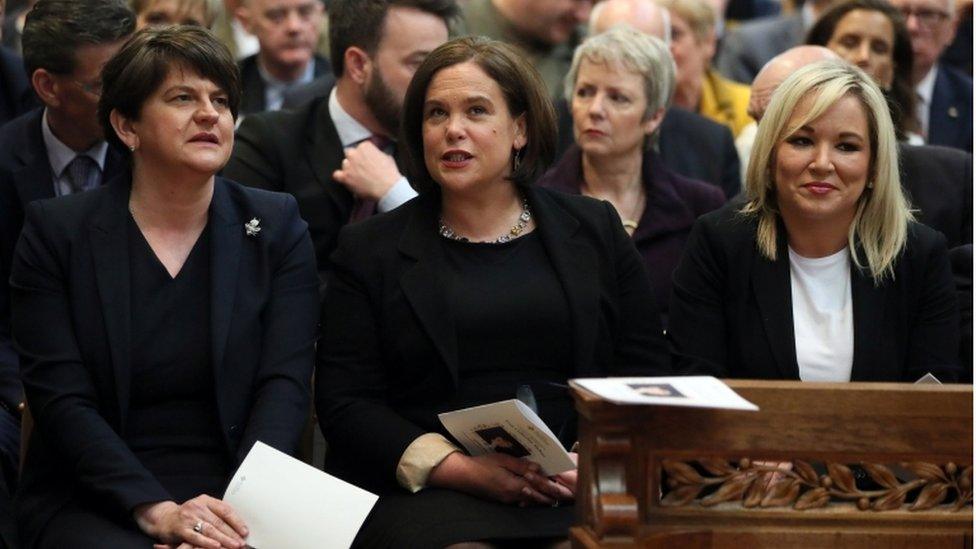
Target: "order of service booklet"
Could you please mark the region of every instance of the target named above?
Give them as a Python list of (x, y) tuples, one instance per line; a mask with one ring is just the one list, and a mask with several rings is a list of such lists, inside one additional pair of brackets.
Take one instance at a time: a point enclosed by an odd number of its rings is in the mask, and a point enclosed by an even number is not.
[(252, 448), (234, 475), (222, 499), (232, 506), (248, 527), (247, 545), (256, 549), (297, 549), (348, 548), (378, 498), (373, 494), (329, 475), (259, 441)]
[(723, 382), (713, 376), (688, 376), (686, 377), (631, 377), (609, 378), (582, 378), (570, 380), (570, 385), (593, 393), (609, 401), (624, 404), (657, 405), (759, 411), (758, 406), (744, 399)]
[(554, 434), (531, 409), (519, 400), (513, 399), (439, 414), (439, 419), (451, 435), (464, 446), (470, 455), (475, 456), (497, 452), (528, 460), (538, 464), (546, 476), (551, 476), (576, 468), (575, 464)]

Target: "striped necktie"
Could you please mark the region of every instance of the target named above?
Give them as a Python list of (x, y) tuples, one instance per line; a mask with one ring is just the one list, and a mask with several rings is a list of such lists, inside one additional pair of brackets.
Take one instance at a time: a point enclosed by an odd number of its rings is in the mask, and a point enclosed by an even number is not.
[(69, 183), (73, 193), (81, 192), (95, 188), (100, 183), (101, 175), (101, 171), (96, 161), (87, 155), (79, 154), (68, 165), (66, 169), (68, 176)]

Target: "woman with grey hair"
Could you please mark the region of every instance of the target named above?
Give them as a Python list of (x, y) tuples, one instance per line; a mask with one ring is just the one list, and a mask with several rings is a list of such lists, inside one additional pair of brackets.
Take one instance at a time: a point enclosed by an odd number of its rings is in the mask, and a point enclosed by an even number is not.
[(655, 149), (657, 133), (675, 88), (675, 65), (663, 41), (623, 26), (619, 26), (588, 39), (577, 48), (565, 86), (566, 98), (570, 105), (576, 142), (540, 181), (540, 185), (575, 194), (582, 194), (609, 201), (616, 209), (642, 257), (654, 290), (656, 301), (666, 320), (672, 273), (680, 257), (686, 239), (697, 217), (723, 205), (724, 195), (718, 187), (677, 175), (666, 168)]
[(896, 136), (886, 99), (870, 75), (844, 61), (833, 60), (807, 65), (779, 85), (760, 123), (747, 174), (745, 204), (731, 204), (697, 221), (684, 256), (675, 272), (669, 336), (672, 341), (677, 369), (683, 374), (708, 374), (723, 378), (778, 379), (831, 382), (862, 381), (913, 382), (930, 372), (943, 382), (957, 381), (958, 324), (955, 292), (943, 235), (914, 221), (900, 184)]

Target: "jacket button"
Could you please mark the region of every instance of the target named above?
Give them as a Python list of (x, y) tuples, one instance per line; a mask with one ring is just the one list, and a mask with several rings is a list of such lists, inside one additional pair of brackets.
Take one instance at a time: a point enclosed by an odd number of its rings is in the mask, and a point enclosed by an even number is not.
[(236, 425), (232, 425), (228, 428), (230, 432), (234, 432), (238, 430), (238, 426)]

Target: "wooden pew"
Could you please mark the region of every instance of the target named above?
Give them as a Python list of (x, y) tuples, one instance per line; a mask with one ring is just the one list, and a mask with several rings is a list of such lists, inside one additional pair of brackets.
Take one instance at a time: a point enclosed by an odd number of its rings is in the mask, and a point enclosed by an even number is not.
[[(841, 384), (738, 380), (728, 382), (739, 394), (761, 407), (759, 412), (616, 405), (585, 391), (573, 390), (580, 417), (580, 451), (577, 519), (570, 536), (573, 547), (766, 548), (955, 548), (972, 547), (973, 386), (847, 383)], [(776, 463), (791, 463), (791, 470), (776, 475)]]

